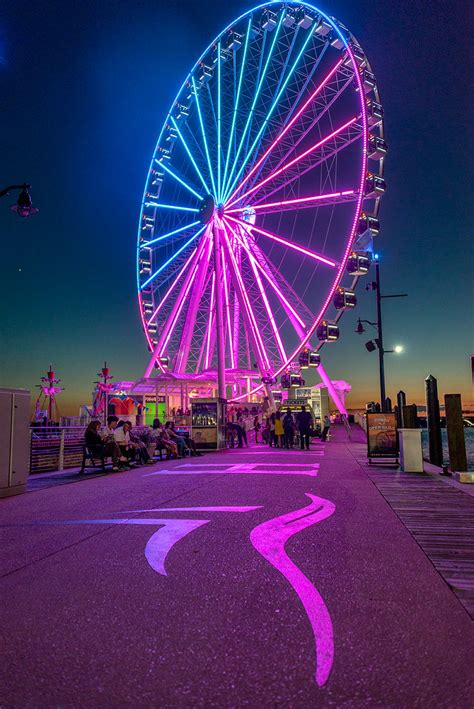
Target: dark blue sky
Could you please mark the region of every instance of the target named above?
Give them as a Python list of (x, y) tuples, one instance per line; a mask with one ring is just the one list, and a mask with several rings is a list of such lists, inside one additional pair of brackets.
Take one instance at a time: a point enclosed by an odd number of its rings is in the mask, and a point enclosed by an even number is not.
[[(161, 125), (179, 85), (203, 49), (226, 24), (253, 5), (240, 2), (105, 2), (16, 1), (0, 11), (0, 73), (2, 84), (2, 186), (25, 179), (33, 184), (32, 196), (42, 211), (28, 220), (19, 220), (8, 208), (15, 198), (3, 198), (0, 213), (3, 297), (0, 306), (0, 385), (34, 387), (51, 360), (67, 389), (62, 396), (61, 411), (75, 413), (79, 402), (87, 402), (95, 375), (106, 358), (118, 379), (141, 376), (147, 356), (136, 304), (135, 251), (139, 207), (150, 157)], [(381, 210), (382, 231), (378, 241), (384, 292), (409, 292), (409, 299), (385, 301), (384, 319), (386, 347), (402, 343), (406, 353), (387, 357), (387, 383), (390, 396), (403, 387), (412, 399), (422, 400), (423, 378), (430, 372), (439, 378), (441, 391), (462, 392), (467, 403), (471, 397), (469, 357), (473, 348), (472, 160), (469, 88), (473, 69), (468, 57), (472, 11), (468, 2), (411, 2), (331, 0), (319, 6), (342, 21), (356, 35), (369, 56), (379, 84), (386, 117), (386, 135), (390, 150), (386, 168), (388, 188)], [(373, 296), (360, 289), (358, 310), (343, 318), (341, 340), (323, 351), (332, 378), (345, 378), (353, 384), (352, 401), (357, 404), (377, 395), (376, 353), (366, 353), (364, 341), (353, 332), (358, 317), (376, 320)]]

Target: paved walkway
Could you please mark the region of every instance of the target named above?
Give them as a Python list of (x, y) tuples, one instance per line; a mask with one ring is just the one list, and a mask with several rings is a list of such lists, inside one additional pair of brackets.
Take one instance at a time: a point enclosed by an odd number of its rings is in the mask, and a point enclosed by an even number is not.
[(80, 484), (56, 486), (0, 502), (0, 542), (2, 618), (0, 628), (0, 707), (420, 707), (472, 708), (474, 697), (472, 674), (474, 635), (470, 616), (368, 476), (363, 463), (363, 443), (349, 443), (341, 430), (328, 444), (314, 444), (310, 452), (271, 450), (261, 447), (210, 454), (204, 458), (167, 462), (120, 474), (94, 477)]

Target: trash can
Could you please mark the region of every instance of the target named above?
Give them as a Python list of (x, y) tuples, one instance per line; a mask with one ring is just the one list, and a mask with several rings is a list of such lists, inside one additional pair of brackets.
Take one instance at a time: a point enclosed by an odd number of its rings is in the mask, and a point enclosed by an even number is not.
[(408, 472), (423, 472), (422, 433), (421, 429), (405, 428), (398, 429), (400, 452), (400, 466), (403, 471)]

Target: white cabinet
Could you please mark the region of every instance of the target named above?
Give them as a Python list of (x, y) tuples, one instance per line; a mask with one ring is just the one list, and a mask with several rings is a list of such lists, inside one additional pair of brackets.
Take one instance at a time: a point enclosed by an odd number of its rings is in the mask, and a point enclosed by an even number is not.
[(26, 483), (29, 473), (30, 439), (30, 428), (29, 424), (30, 410), (30, 394), (28, 390), (0, 388), (0, 498), (20, 493), (26, 491)]

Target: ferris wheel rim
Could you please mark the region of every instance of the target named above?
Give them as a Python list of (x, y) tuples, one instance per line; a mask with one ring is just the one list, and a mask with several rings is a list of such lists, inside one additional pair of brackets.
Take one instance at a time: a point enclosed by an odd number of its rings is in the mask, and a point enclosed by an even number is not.
[[(178, 91), (164, 122), (160, 132), (150, 165), (149, 173), (153, 166), (157, 149), (162, 139), (167, 123), (171, 118), (173, 108), (190, 78), (194, 81), (194, 73), (208, 53), (220, 40), (226, 33), (247, 17), (251, 17), (256, 11), (272, 6), (287, 7), (306, 7), (326, 19), (343, 43), (346, 50), (350, 57), (361, 98), (362, 134), (363, 147), (357, 203), (350, 234), (343, 257), (340, 261), (337, 275), (323, 304), (305, 336), (287, 359), (272, 375), (279, 376), (297, 356), (300, 351), (307, 345), (321, 321), (344, 274), (347, 261), (352, 249), (364, 197), (364, 182), (367, 172), (367, 149), (368, 127), (361, 78), (349, 42), (338, 27), (337, 21), (329, 16), (311, 3), (305, 2), (282, 2), (278, 0), (272, 0), (271, 2), (258, 5), (242, 14), (231, 22), (225, 28), (208, 46), (200, 56), (183, 82)], [(144, 315), (142, 304), (140, 274), (138, 264), (137, 275), (138, 295), (142, 322), (149, 346), (153, 349), (153, 345)], [(245, 395), (249, 395), (259, 392), (263, 387), (262, 383)], [(143, 197), (141, 214), (142, 216), (148, 182), (147, 180)], [(140, 226), (139, 235), (138, 254), (140, 254)]]

